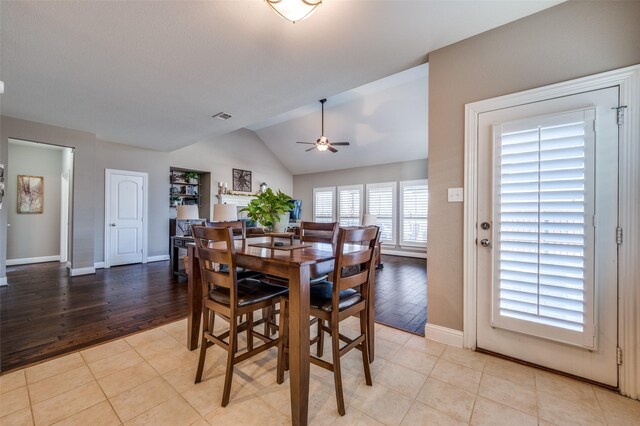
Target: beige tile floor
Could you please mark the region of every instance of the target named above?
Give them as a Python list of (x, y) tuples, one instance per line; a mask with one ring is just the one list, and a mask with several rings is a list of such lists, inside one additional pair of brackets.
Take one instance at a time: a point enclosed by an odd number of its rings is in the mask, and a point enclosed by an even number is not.
[[(289, 425), (289, 386), (275, 384), (276, 348), (241, 364), (236, 369), (230, 404), (225, 408), (219, 407), (224, 376), (224, 352), (216, 347), (209, 350), (203, 382), (197, 385), (193, 382), (198, 353), (186, 350), (186, 320), (171, 324), (0, 376), (0, 425), (202, 425)], [(310, 422), (314, 425), (426, 425), (483, 424), (544, 425), (583, 424), (640, 425), (640, 403), (603, 389), (500, 359), (448, 346), (386, 327), (377, 325), (377, 360), (372, 364), (374, 387), (365, 386), (359, 351), (354, 351), (344, 358), (343, 371), (347, 413), (343, 418), (337, 414), (331, 373), (312, 366), (312, 378), (310, 388)], [(346, 332), (355, 332), (356, 322), (346, 322)], [(327, 348), (325, 358), (331, 356)]]

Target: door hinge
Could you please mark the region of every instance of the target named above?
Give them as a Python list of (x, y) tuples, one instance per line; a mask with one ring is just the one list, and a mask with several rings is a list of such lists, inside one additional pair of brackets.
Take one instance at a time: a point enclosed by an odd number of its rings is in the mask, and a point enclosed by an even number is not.
[(616, 230), (616, 239), (617, 245), (622, 245), (623, 241), (623, 231), (621, 227), (617, 227)]
[(618, 126), (620, 126), (624, 124), (624, 112), (627, 107), (626, 105), (625, 105), (617, 107), (613, 107), (612, 109), (616, 110), (616, 121)]
[(617, 365), (622, 365), (623, 360), (623, 356), (622, 349), (619, 347), (617, 347), (616, 350), (616, 361)]

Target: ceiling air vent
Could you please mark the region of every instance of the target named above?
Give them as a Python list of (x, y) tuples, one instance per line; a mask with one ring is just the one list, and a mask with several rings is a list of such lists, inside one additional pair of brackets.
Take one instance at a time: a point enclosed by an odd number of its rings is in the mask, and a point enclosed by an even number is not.
[(227, 120), (231, 118), (232, 116), (229, 114), (224, 112), (220, 112), (212, 116), (213, 118), (217, 118), (221, 120)]

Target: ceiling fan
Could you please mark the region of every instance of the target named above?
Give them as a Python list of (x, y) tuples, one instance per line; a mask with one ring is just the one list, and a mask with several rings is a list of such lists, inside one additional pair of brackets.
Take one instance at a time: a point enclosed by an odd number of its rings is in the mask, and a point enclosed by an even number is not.
[(324, 135), (324, 104), (326, 101), (326, 99), (322, 99), (318, 102), (320, 102), (322, 106), (322, 131), (320, 136), (315, 143), (307, 142), (295, 142), (301, 144), (309, 144), (314, 146), (306, 150), (306, 153), (315, 149), (322, 152), (329, 150), (330, 152), (335, 153), (339, 151), (332, 146), (348, 146), (351, 144), (348, 142), (330, 142)]

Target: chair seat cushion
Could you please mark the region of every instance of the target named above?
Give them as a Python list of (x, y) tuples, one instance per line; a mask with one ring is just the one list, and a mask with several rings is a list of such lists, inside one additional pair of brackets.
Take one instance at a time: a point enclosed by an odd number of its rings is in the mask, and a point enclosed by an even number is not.
[[(278, 297), (287, 293), (288, 289), (282, 286), (266, 283), (257, 279), (246, 278), (248, 279), (239, 280), (237, 284), (238, 288), (238, 306), (241, 307), (266, 301)], [(209, 292), (209, 298), (218, 303), (225, 305), (230, 305), (230, 300), (229, 289), (222, 287), (216, 287)]]
[[(332, 295), (333, 287), (332, 283), (325, 281), (325, 282), (314, 285), (310, 288), (310, 296), (311, 308), (318, 309), (328, 312), (332, 312)], [(339, 310), (342, 311), (354, 305), (363, 300), (360, 293), (353, 289), (347, 289), (340, 292), (339, 299)]]

